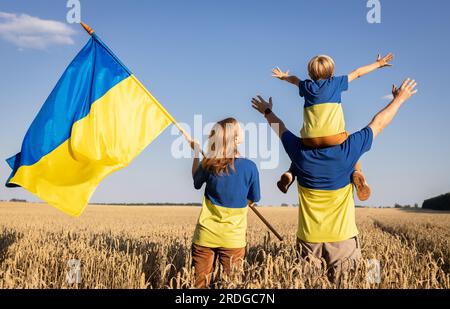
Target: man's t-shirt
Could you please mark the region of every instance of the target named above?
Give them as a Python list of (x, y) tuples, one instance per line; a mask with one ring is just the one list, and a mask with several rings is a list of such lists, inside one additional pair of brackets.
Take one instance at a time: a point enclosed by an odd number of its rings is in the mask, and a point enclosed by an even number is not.
[(256, 165), (250, 160), (243, 158), (239, 158), (235, 159), (235, 171), (229, 166), (229, 174), (217, 175), (213, 173), (207, 172), (200, 166), (193, 176), (194, 186), (198, 191), (205, 182), (206, 185), (202, 208), (194, 235), (193, 243), (207, 247), (215, 248), (219, 247), (228, 248), (242, 248), (246, 246), (247, 213), (247, 209), (248, 200), (255, 202), (260, 201), (260, 193), (259, 174)]
[(351, 178), (356, 163), (363, 154), (371, 149), (373, 138), (372, 128), (367, 127), (351, 135), (348, 139), (340, 145), (318, 149), (311, 149), (302, 146), (301, 139), (289, 131), (285, 132), (282, 137), (282, 142), (285, 150), (293, 163), (294, 172), (298, 178), (299, 204), (299, 223), (297, 235), (299, 239), (309, 242), (334, 242), (348, 239), (358, 234), (355, 221), (353, 190)]
[(348, 90), (348, 76), (339, 76), (328, 79), (315, 81), (309, 80), (302, 80), (299, 85), (299, 95), (304, 98), (305, 102), (304, 107), (304, 122), (301, 134), (301, 138), (309, 138), (329, 136), (339, 134), (345, 131), (345, 122), (341, 102), (341, 93)]

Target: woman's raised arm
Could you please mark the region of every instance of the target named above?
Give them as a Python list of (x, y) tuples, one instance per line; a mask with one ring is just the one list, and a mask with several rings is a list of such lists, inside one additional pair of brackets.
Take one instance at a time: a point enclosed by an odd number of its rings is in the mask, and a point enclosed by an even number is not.
[(199, 167), (200, 165), (201, 146), (200, 145), (197, 140), (191, 140), (190, 143), (192, 150), (193, 148), (194, 154), (194, 155), (192, 167), (192, 175), (194, 178), (195, 173)]

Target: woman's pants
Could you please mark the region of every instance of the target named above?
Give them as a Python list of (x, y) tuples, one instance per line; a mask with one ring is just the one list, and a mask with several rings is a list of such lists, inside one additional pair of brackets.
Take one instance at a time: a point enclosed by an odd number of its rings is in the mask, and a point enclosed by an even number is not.
[(229, 274), (233, 267), (242, 267), (242, 264), (245, 258), (246, 248), (211, 248), (193, 244), (192, 247), (192, 259), (195, 270), (195, 286), (198, 288), (204, 288), (211, 282), (211, 278), (216, 261), (218, 261), (222, 267), (224, 273)]

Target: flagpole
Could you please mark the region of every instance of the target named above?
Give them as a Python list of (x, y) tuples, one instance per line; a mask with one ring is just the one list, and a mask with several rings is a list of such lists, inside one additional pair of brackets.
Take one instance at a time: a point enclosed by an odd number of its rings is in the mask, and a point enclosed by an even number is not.
[(254, 203), (252, 203), (248, 205), (252, 210), (267, 227), (280, 241), (283, 241), (283, 238), (275, 229), (263, 216), (259, 211), (255, 208)]
[[(263, 216), (259, 211), (255, 208), (253, 203), (252, 203), (248, 205), (249, 207), (267, 227), (270, 231), (272, 231), (277, 238), (281, 241), (284, 239), (281, 236), (273, 227)], [(193, 141), (191, 137), (177, 121), (173, 120), (172, 122), (174, 125), (191, 145), (192, 146)], [(80, 20), (80, 24), (91, 37), (94, 33), (94, 30), (89, 26), (83, 22), (81, 21)], [(205, 157), (203, 150), (200, 150), (201, 154)]]
[(94, 32), (94, 30), (86, 24), (84, 22), (80, 21), (81, 26), (85, 29), (88, 34), (92, 36), (92, 35)]

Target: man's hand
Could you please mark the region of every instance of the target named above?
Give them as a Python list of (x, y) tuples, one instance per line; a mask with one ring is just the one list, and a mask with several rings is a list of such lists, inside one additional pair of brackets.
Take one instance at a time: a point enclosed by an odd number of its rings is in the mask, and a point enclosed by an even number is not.
[(279, 67), (276, 67), (276, 68), (272, 70), (272, 77), (275, 77), (281, 80), (286, 80), (286, 79), (289, 75), (289, 71), (287, 71), (285, 72), (281, 71)]
[(418, 90), (414, 88), (418, 85), (417, 84), (416, 81), (409, 78), (408, 77), (402, 84), (399, 89), (395, 84), (393, 84), (392, 89), (392, 93), (394, 97), (394, 99), (398, 100), (402, 103), (406, 101), (412, 96), (417, 93)]
[(392, 88), (392, 93), (394, 98), (385, 108), (378, 113), (376, 115), (368, 126), (372, 129), (374, 139), (384, 128), (385, 128), (390, 124), (393, 119), (404, 102), (414, 95), (418, 91), (415, 88), (417, 84), (415, 81), (408, 78), (402, 84), (400, 88), (397, 88), (394, 84)]
[(258, 95), (257, 98), (252, 98), (252, 107), (264, 115), (264, 112), (268, 109), (272, 109), (273, 105), (272, 101), (272, 97), (269, 98), (269, 102), (266, 102), (262, 97)]
[(284, 124), (281, 119), (280, 119), (272, 112), (265, 114), (265, 111), (268, 109), (272, 110), (273, 105), (272, 101), (272, 97), (269, 98), (269, 102), (265, 101), (262, 97), (258, 95), (256, 98), (252, 98), (252, 107), (259, 112), (264, 115), (266, 120), (267, 120), (271, 127), (280, 138), (283, 136), (284, 132), (288, 131), (287, 130)]
[(380, 68), (387, 67), (387, 66), (391, 66), (393, 65), (389, 63), (393, 60), (394, 55), (391, 53), (390, 53), (383, 57), (382, 58), (380, 54), (378, 54), (376, 62), (377, 62)]

